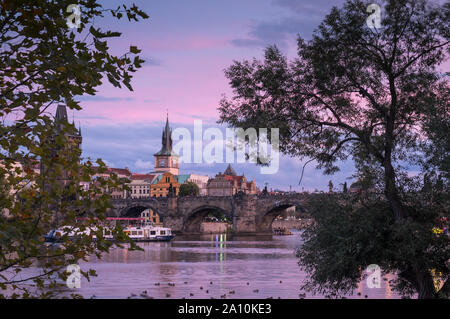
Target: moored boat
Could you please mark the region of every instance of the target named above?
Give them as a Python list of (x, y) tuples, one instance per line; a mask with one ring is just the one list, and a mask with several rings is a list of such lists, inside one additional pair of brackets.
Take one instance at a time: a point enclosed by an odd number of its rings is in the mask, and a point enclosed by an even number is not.
[[(166, 228), (149, 224), (148, 225), (138, 226), (129, 226), (124, 229), (124, 233), (128, 235), (131, 240), (139, 242), (166, 241), (170, 241), (175, 237), (170, 228)], [(60, 242), (62, 237), (66, 234), (69, 239), (73, 239), (81, 235), (89, 235), (91, 231), (95, 232), (98, 228), (92, 228), (81, 231), (79, 229), (68, 226), (63, 226), (63, 227), (49, 231), (44, 237), (44, 241), (47, 243), (55, 243)], [(106, 240), (114, 240), (113, 232), (107, 228), (103, 228), (103, 235)], [(93, 241), (97, 239), (95, 233), (92, 237)]]
[(131, 240), (136, 241), (142, 242), (161, 241), (168, 241), (172, 240), (175, 236), (172, 232), (170, 228), (163, 227), (151, 225), (147, 225), (143, 226), (130, 226), (124, 229), (124, 233), (128, 235)]

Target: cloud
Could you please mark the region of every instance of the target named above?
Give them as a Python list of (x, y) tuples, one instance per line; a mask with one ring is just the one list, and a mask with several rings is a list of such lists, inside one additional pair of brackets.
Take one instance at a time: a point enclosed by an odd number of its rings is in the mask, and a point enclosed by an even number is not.
[(143, 102), (146, 103), (154, 103), (158, 102), (158, 100), (154, 99), (144, 99)]
[(144, 169), (146, 170), (153, 169), (154, 165), (154, 163), (150, 161), (144, 161), (140, 159), (138, 159), (134, 164), (134, 168), (135, 166), (138, 170), (142, 170)]
[(237, 39), (232, 39), (231, 42), (234, 46), (239, 47), (265, 47), (266, 45), (266, 43), (264, 41), (256, 39), (249, 39), (239, 38)]
[(89, 115), (83, 115), (81, 116), (77, 115), (77, 119), (81, 119), (94, 120), (106, 120), (108, 119), (104, 116), (103, 116), (97, 115), (99, 116), (91, 115), (93, 116)]
[(281, 48), (287, 48), (290, 42), (294, 42), (295, 38), (300, 31), (305, 28), (306, 23), (303, 19), (295, 17), (287, 17), (276, 21), (264, 21), (254, 22), (246, 38), (239, 38), (231, 40), (231, 42), (234, 46), (241, 47), (265, 47), (274, 44)]
[(231, 40), (231, 44), (237, 47), (266, 47), (274, 44), (283, 49), (287, 49), (291, 45), (295, 44), (295, 40), (298, 34), (306, 39), (310, 39), (314, 30), (321, 22), (325, 16), (329, 13), (332, 6), (340, 6), (344, 1), (342, 0), (330, 2), (329, 0), (306, 0), (302, 1), (296, 0), (274, 0), (272, 4), (286, 9), (287, 15), (279, 18), (267, 21), (261, 21), (253, 22), (248, 33), (247, 37), (241, 38), (236, 38)]
[(141, 65), (148, 66), (161, 66), (163, 63), (161, 59), (150, 57), (143, 57), (142, 59), (146, 61)]
[(306, 16), (313, 17), (317, 19), (323, 18), (330, 10), (333, 6), (340, 7), (346, 1), (342, 0), (336, 0), (332, 1), (326, 0), (305, 0), (301, 1), (297, 0), (273, 0), (274, 4), (285, 8), (301, 16)]
[(111, 167), (115, 167), (114, 163), (104, 159), (101, 160), (105, 163), (106, 166)]
[(86, 96), (80, 96), (75, 98), (80, 101), (100, 102), (110, 102), (127, 101), (129, 102), (134, 100), (133, 98), (129, 97), (107, 97), (99, 95), (93, 95), (95, 96), (89, 95), (84, 95)]

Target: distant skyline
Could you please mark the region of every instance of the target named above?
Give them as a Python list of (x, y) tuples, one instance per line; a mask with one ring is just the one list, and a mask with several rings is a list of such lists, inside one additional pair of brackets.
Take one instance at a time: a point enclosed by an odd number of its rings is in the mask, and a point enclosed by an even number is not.
[[(213, 1), (209, 0), (183, 1), (135, 0), (131, 1), (103, 1), (106, 8), (115, 8), (122, 3), (130, 4), (135, 3), (151, 17), (138, 23), (128, 22), (126, 18), (119, 21), (108, 18), (98, 21), (96, 26), (107, 27), (112, 30), (122, 32), (122, 38), (109, 40), (112, 53), (121, 54), (134, 44), (142, 51), (141, 55), (146, 61), (144, 66), (135, 73), (132, 82), (133, 92), (124, 89), (118, 89), (106, 82), (100, 87), (96, 96), (79, 97), (83, 110), (74, 114), (76, 125), (80, 122), (83, 135), (83, 156), (102, 159), (112, 167), (126, 167), (135, 172), (147, 172), (153, 169), (153, 154), (159, 150), (167, 109), (172, 128), (181, 127), (192, 128), (194, 119), (201, 119), (204, 125), (220, 127), (224, 132), (225, 127), (215, 124), (219, 117), (217, 109), (222, 95), (233, 96), (223, 71), (235, 61), (263, 57), (265, 47), (275, 44), (290, 58), (295, 58), (297, 33), (307, 39), (334, 5), (341, 6), (344, 1), (310, 0), (245, 0)], [(353, 174), (354, 168), (351, 160), (341, 164), (341, 171), (331, 176), (323, 176), (321, 170), (316, 170), (312, 162), (306, 167), (302, 184), (298, 185), (303, 163), (299, 159), (281, 156), (279, 174), (261, 175), (258, 167), (252, 164), (232, 164), (238, 174), (245, 173), (247, 178), (254, 178), (261, 189), (267, 181), (269, 187), (287, 190), (292, 186), (292, 190), (327, 190), (330, 179), (338, 189)], [(212, 176), (226, 168), (225, 164), (181, 164), (181, 173), (200, 173)]]

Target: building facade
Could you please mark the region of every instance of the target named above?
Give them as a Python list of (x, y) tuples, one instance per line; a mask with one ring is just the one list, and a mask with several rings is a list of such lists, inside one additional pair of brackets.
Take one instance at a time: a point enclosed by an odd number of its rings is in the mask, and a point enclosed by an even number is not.
[(180, 186), (181, 185), (178, 181), (178, 180), (177, 176), (169, 172), (166, 172), (162, 174), (157, 176), (152, 183), (151, 188), (151, 197), (168, 197), (170, 188), (172, 188), (173, 189), (176, 196), (178, 195)]
[(187, 178), (187, 182), (192, 182), (196, 184), (199, 188), (200, 192), (199, 193), (200, 196), (204, 196), (208, 195), (207, 185), (210, 178), (209, 176), (205, 175), (194, 174), (190, 174), (188, 180)]
[(151, 196), (151, 187), (152, 183), (156, 176), (151, 174), (132, 174), (130, 178), (131, 182), (128, 185), (129, 189), (130, 187), (130, 192), (129, 197), (134, 198), (147, 198)]
[(145, 223), (146, 222), (150, 222), (156, 226), (161, 226), (163, 225), (159, 215), (156, 213), (151, 209), (145, 209), (140, 215), (141, 218), (144, 218)]
[(219, 172), (216, 176), (208, 181), (207, 186), (207, 194), (210, 196), (231, 196), (241, 192), (249, 195), (256, 194), (259, 192), (254, 179), (248, 182), (245, 176), (246, 175), (238, 176), (234, 169), (229, 164), (224, 173)]

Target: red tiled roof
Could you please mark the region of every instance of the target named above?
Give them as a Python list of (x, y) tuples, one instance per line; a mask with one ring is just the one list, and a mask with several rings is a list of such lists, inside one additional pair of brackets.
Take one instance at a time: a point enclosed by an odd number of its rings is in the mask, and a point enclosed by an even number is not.
[[(115, 174), (119, 175), (123, 175), (130, 176), (131, 174), (131, 172), (126, 168), (112, 168), (106, 167), (106, 171), (105, 174), (115, 173)], [(92, 168), (97, 172), (99, 168), (100, 167), (96, 166)]]
[(238, 176), (224, 175), (226, 180), (231, 181), (229, 182), (233, 182), (236, 181), (239, 187), (241, 186), (243, 178), (243, 176)]
[(154, 180), (152, 179), (156, 176), (155, 175), (147, 174), (132, 174), (130, 177), (131, 180)]
[(127, 175), (127, 176), (131, 175), (131, 173), (128, 169), (124, 168), (126, 169), (120, 168), (108, 168), (108, 171), (111, 172), (115, 173), (119, 175)]

